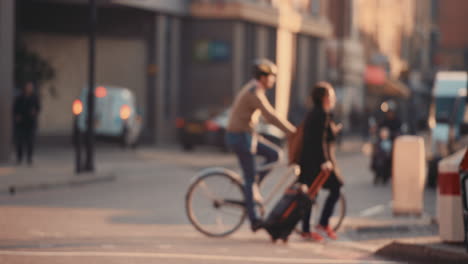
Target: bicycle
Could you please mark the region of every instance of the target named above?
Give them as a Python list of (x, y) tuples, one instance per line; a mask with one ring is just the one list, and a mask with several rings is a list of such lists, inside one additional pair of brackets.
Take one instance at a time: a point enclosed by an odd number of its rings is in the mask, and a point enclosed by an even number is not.
[[(220, 167), (211, 167), (203, 170), (194, 176), (186, 194), (185, 202), (186, 212), (190, 222), (200, 232), (211, 237), (225, 237), (237, 231), (243, 224), (247, 216), (246, 208), (244, 203), (243, 180), (239, 173), (229, 169)], [(297, 164), (289, 165), (284, 160), (283, 153), (279, 153), (280, 157), (277, 162), (272, 163), (261, 166), (257, 169), (257, 173), (269, 170), (276, 170), (282, 167), (287, 170), (279, 179), (262, 201), (255, 201), (256, 209), (262, 217), (265, 215), (265, 209), (278, 194), (282, 194), (286, 186), (296, 181), (300, 173), (300, 167)], [(341, 194), (338, 205), (339, 216), (337, 221), (332, 225), (335, 231), (341, 226), (346, 212), (346, 203), (344, 194)], [(263, 180), (259, 187), (260, 190), (262, 185), (271, 174), (271, 171)], [(314, 216), (310, 221), (316, 221)], [(206, 201), (200, 198), (206, 198)], [(227, 218), (223, 217), (226, 214)]]

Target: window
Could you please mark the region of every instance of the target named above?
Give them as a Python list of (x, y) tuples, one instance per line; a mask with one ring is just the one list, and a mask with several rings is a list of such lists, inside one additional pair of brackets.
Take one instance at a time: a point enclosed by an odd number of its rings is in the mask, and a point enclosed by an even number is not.
[(312, 16), (320, 16), (321, 12), (321, 0), (310, 0), (310, 12)]

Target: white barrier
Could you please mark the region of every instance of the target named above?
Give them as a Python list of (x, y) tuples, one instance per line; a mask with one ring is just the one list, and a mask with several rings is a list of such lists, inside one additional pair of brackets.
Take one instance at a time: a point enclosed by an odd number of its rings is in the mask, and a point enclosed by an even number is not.
[(422, 137), (414, 136), (401, 136), (396, 139), (394, 144), (392, 176), (393, 198), (393, 215), (405, 215), (409, 214), (416, 215), (422, 215), (424, 202), (424, 193), (426, 173), (426, 167), (424, 141)]
[(439, 233), (441, 240), (448, 242), (460, 242), (464, 241), (464, 231), (462, 205), (459, 169), (459, 166), (466, 150), (462, 150), (441, 160), (438, 165), (438, 181), (437, 204), (437, 216), (439, 227)]

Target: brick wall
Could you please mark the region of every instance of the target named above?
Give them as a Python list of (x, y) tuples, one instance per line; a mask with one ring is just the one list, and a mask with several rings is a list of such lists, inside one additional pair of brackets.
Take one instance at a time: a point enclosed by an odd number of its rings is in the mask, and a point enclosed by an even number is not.
[(451, 70), (462, 70), (468, 68), (468, 19), (466, 15), (468, 11), (468, 1), (448, 0), (439, 0), (438, 2), (437, 17), (435, 23), (437, 24), (440, 34), (436, 58), (436, 62), (440, 68)]

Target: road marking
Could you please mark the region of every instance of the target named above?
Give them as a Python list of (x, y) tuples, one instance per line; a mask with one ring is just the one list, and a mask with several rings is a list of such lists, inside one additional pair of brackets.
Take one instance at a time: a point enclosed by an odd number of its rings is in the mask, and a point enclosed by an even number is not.
[(321, 263), (326, 264), (331, 263), (354, 264), (362, 263), (373, 264), (383, 264), (394, 263), (396, 262), (384, 261), (360, 260), (326, 259), (315, 259), (293, 258), (282, 258), (234, 256), (218, 255), (188, 254), (157, 253), (141, 252), (101, 252), (93, 251), (71, 252), (65, 252), (59, 251), (55, 252), (51, 251), (0, 251), (0, 256), (5, 255), (11, 256), (48, 257), (122, 257), (145, 258), (174, 259), (199, 260), (225, 261), (271, 263), (289, 263), (310, 264)]
[(383, 212), (387, 207), (391, 207), (392, 206), (392, 202), (390, 201), (387, 205), (385, 204), (377, 205), (364, 210), (359, 213), (360, 216), (363, 217), (368, 217), (376, 215)]
[(363, 217), (368, 217), (379, 214), (385, 210), (385, 205), (377, 205), (364, 210), (359, 213), (360, 216)]

